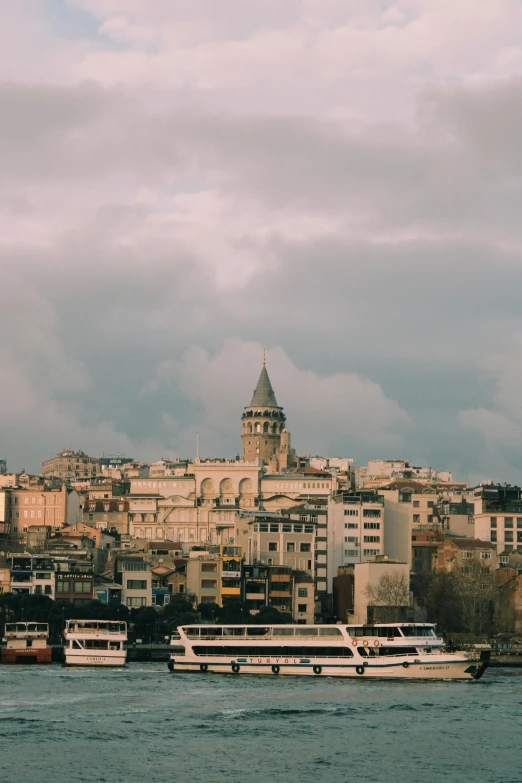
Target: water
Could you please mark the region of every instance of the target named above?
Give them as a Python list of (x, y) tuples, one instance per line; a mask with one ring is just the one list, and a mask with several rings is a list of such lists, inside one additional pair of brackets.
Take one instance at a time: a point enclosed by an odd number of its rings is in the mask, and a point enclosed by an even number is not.
[(522, 725), (522, 671), (489, 670), (480, 682), (394, 682), (308, 678), (170, 674), (163, 664), (132, 664), (121, 670), (66, 669), (57, 665), (46, 667), (0, 667), (0, 783), (179, 783), (306, 783), (310, 781), (330, 783), (405, 783), (451, 781), (462, 783), (519, 783), (522, 779), (520, 740)]

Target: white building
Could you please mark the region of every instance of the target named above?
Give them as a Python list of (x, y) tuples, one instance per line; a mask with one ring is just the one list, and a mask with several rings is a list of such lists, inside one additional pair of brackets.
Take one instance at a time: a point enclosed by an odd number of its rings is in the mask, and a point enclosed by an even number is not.
[(125, 560), (121, 563), (122, 571), (122, 603), (129, 608), (136, 608), (152, 605), (152, 574), (149, 563), (141, 560)]
[(333, 580), (339, 567), (365, 562), (384, 554), (384, 532), (385, 526), (384, 501), (377, 493), (369, 491), (361, 492), (342, 492), (330, 498), (328, 504), (328, 545), (327, 549), (328, 569), (328, 592), (332, 592)]
[(369, 460), (368, 466), (362, 466), (356, 470), (356, 482), (357, 488), (365, 488), (381, 486), (394, 478), (404, 478), (422, 481), (440, 482), (449, 483), (453, 481), (452, 474), (447, 471), (437, 471), (430, 467), (428, 468), (410, 465), (407, 460)]

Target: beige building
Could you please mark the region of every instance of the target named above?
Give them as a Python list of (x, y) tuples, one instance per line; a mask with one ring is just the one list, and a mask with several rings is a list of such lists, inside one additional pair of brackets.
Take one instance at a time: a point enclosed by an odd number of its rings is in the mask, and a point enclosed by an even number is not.
[[(369, 611), (372, 607), (385, 606), (384, 601), (377, 604), (372, 603), (373, 599), (368, 594), (368, 588), (378, 589), (382, 576), (394, 577), (405, 582), (409, 592), (409, 581), (410, 569), (408, 564), (384, 559), (383, 560), (356, 564), (354, 568), (354, 614), (351, 622), (358, 624), (365, 624), (369, 622), (379, 621), (378, 615), (375, 619), (369, 615), (379, 613), (374, 611)], [(409, 605), (409, 599), (407, 603), (403, 604), (406, 613)]]
[(260, 513), (248, 518), (247, 531), (246, 535), (242, 532), (244, 528), (244, 520), (239, 520), (236, 530), (237, 541), (243, 548), (245, 552), (246, 562), (253, 564), (263, 564), (277, 566), (283, 566), (296, 570), (304, 571), (311, 575), (315, 575), (315, 544), (316, 524), (312, 519), (311, 515), (302, 515), (307, 521), (299, 521), (273, 514), (264, 515)]
[(33, 525), (44, 525), (54, 529), (60, 528), (67, 523), (74, 523), (79, 521), (81, 513), (78, 493), (74, 490), (70, 491), (64, 486), (59, 490), (15, 489), (11, 491), (11, 521), (13, 533), (27, 533), (27, 528)]
[(264, 509), (271, 512), (290, 508), (297, 504), (313, 502), (316, 498), (326, 500), (337, 487), (337, 481), (331, 474), (310, 468), (304, 468), (291, 473), (277, 474), (265, 474), (261, 480), (261, 496)]
[(238, 546), (222, 545), (209, 547), (208, 551), (191, 551), (186, 569), (187, 577), (187, 592), (195, 598), (196, 604), (209, 603), (222, 606), (225, 598), (241, 598), (241, 578), (243, 555), (242, 547)]
[(70, 481), (74, 479), (90, 477), (98, 474), (98, 459), (90, 457), (81, 451), (76, 452), (71, 449), (65, 449), (52, 458), (42, 463), (42, 475), (45, 477), (56, 477), (65, 481)]

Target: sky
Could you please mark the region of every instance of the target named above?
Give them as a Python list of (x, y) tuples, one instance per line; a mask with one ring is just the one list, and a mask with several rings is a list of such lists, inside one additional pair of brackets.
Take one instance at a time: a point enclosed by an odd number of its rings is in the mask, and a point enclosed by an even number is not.
[(406, 458), (412, 463), (447, 470), (472, 483), (487, 479), (520, 483), (522, 448), (522, 220), (522, 1), (511, 0), (145, 0), (0, 0), (0, 446), (9, 469), (38, 472), (42, 461), (69, 445), (94, 456), (121, 452), (140, 460), (194, 456), (198, 431), (201, 456), (235, 457), (240, 451), (240, 415), (252, 396), (266, 347), (267, 367), (298, 453), (353, 457), (358, 465), (372, 458)]

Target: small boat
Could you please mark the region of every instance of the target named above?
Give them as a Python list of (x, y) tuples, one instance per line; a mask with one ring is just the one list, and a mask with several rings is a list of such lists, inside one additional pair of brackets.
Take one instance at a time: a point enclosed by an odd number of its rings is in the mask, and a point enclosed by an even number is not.
[(4, 645), (1, 650), (1, 664), (50, 664), (52, 660), (52, 648), (48, 645), (49, 627), (47, 623), (27, 622), (6, 623), (5, 632)]
[(189, 625), (179, 627), (171, 639), (171, 651), (168, 666), (171, 671), (289, 675), (330, 676), (361, 678), (413, 679), (480, 679), (488, 665), (488, 656), (484, 655), (481, 660), (473, 660), (468, 653), (445, 648), (443, 639), (437, 637), (434, 624), (390, 623), (369, 625), (276, 625), (271, 627), (236, 625)]
[(66, 665), (86, 666), (125, 666), (127, 653), (127, 622), (99, 620), (72, 620), (67, 620), (64, 635), (64, 649)]

